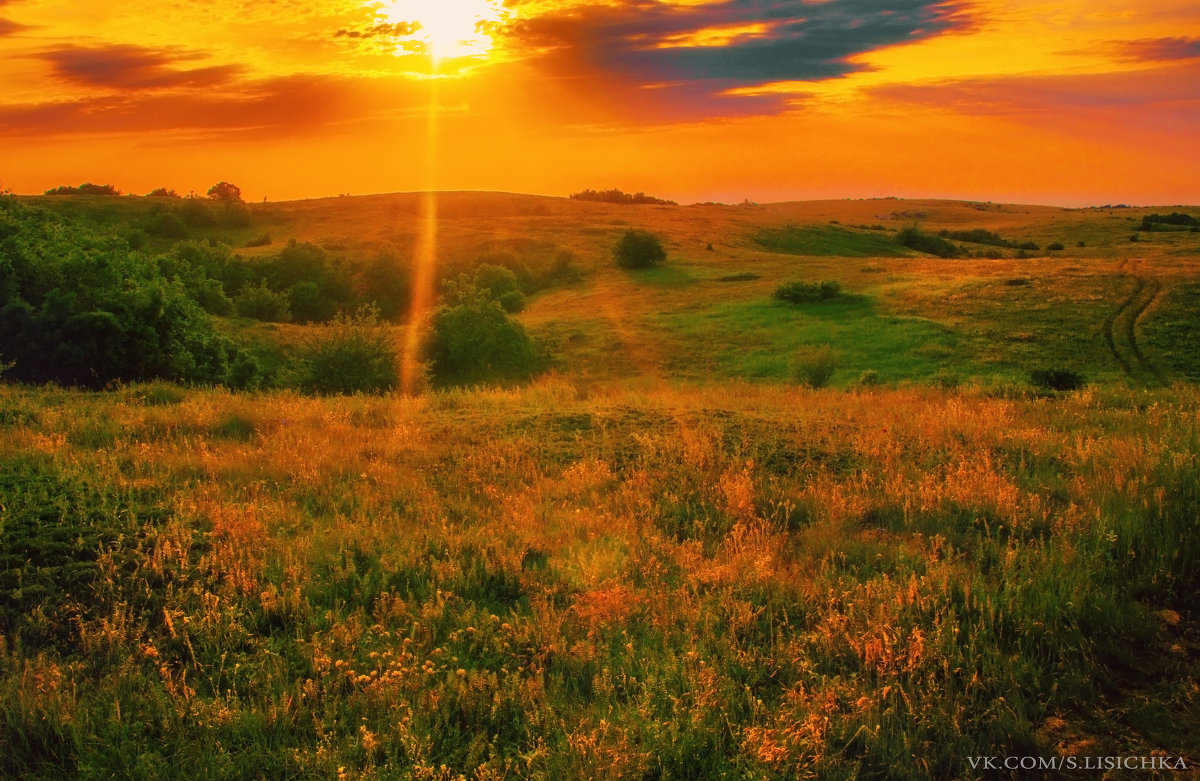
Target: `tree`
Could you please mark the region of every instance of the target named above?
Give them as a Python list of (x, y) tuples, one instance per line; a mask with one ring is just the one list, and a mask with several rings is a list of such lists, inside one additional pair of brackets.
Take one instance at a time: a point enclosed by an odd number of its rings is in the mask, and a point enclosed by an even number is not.
[(369, 305), (360, 308), (354, 315), (339, 315), (326, 336), (310, 342), (300, 360), (299, 386), (305, 391), (325, 395), (364, 393), (382, 393), (393, 390), (399, 383), (397, 352), (389, 329), (380, 322), (377, 308)]
[(209, 189), (207, 193), (208, 197), (214, 200), (238, 202), (242, 202), (241, 192), (240, 188), (233, 184), (224, 181), (220, 181)]
[(627, 230), (622, 236), (614, 250), (614, 256), (618, 265), (624, 268), (635, 269), (648, 268), (666, 260), (666, 253), (659, 238), (653, 234), (643, 230)]
[(483, 293), (440, 307), (434, 314), (424, 351), (429, 361), (433, 380), (440, 385), (472, 385), (490, 382), (524, 380), (537, 369), (538, 359), (536, 349), (523, 327), (518, 323), (508, 318), (498, 302), (490, 300)]

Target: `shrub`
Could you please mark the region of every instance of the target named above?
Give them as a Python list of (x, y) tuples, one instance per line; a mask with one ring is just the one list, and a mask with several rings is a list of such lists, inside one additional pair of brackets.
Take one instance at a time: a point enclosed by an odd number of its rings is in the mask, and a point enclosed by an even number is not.
[(233, 302), (226, 294), (220, 282), (216, 280), (204, 279), (199, 285), (195, 292), (195, 298), (202, 308), (210, 314), (221, 316), (227, 316), (233, 313), (235, 309)]
[(517, 313), (523, 311), (525, 304), (525, 296), (518, 290), (511, 290), (502, 294), (497, 300), (501, 307), (505, 312), (512, 313)]
[(1151, 214), (1144, 217), (1138, 230), (1147, 231), (1154, 231), (1156, 225), (1177, 226), (1185, 227), (1190, 226), (1200, 227), (1200, 222), (1194, 217), (1185, 213), (1173, 212), (1169, 215), (1157, 214)]
[(235, 201), (225, 201), (223, 209), (221, 210), (220, 221), (223, 226), (229, 228), (242, 228), (247, 227), (251, 224), (252, 220), (249, 208), (246, 204), (239, 200)]
[(472, 385), (494, 380), (519, 380), (528, 378), (537, 368), (537, 358), (533, 343), (521, 325), (507, 317), (499, 303), (480, 295), (473, 298), (439, 308), (434, 314), (423, 352), (430, 364), (431, 376), (435, 383), (446, 385)]
[(982, 228), (955, 231), (945, 230), (940, 231), (938, 235), (944, 238), (999, 247), (1013, 247), (1012, 243), (1004, 239), (997, 234)]
[(614, 250), (614, 256), (617, 264), (623, 268), (632, 269), (639, 269), (652, 267), (666, 260), (666, 253), (661, 242), (657, 236), (649, 232), (640, 230), (627, 230), (619, 240)]
[(255, 285), (247, 285), (234, 301), (238, 316), (268, 322), (288, 322), (291, 318), (288, 297), (282, 293), (276, 293), (262, 283)]
[(364, 305), (351, 316), (339, 316), (327, 334), (310, 342), (300, 359), (298, 386), (307, 392), (325, 395), (346, 395), (358, 393), (378, 393), (390, 391), (397, 387), (399, 378), (397, 352), (389, 329), (380, 322), (378, 308)]
[(1061, 242), (1054, 242), (1047, 245), (1046, 249), (1049, 251), (1060, 251), (1066, 248)]
[(823, 281), (819, 283), (794, 281), (779, 286), (773, 294), (774, 299), (796, 304), (830, 300), (838, 297), (841, 292), (840, 284), (835, 281)]
[(265, 378), (265, 372), (261, 363), (255, 356), (243, 350), (238, 350), (230, 363), (228, 383), (230, 387), (242, 390), (253, 390), (261, 387)]
[(806, 346), (799, 349), (793, 356), (789, 368), (793, 380), (814, 389), (824, 387), (831, 379), (840, 361), (840, 354), (828, 344), (817, 346)]
[(1031, 382), (1035, 385), (1042, 388), (1062, 391), (1071, 390), (1076, 390), (1082, 387), (1087, 383), (1081, 374), (1071, 370), (1051, 368), (1044, 368), (1031, 371)]
[(374, 303), (378, 308), (382, 319), (396, 322), (406, 314), (410, 306), (412, 278), (411, 264), (401, 258), (394, 247), (386, 247), (363, 263), (358, 272), (358, 286), (364, 299)]
[(901, 230), (896, 237), (896, 242), (901, 245), (917, 251), (945, 258), (956, 258), (963, 256), (963, 251), (959, 247), (939, 236), (925, 232), (914, 226), (910, 226)]
[(196, 228), (214, 227), (217, 222), (216, 215), (208, 202), (196, 197), (189, 197), (184, 199), (179, 209), (179, 215), (188, 226)]
[(188, 226), (179, 215), (172, 211), (165, 210), (150, 217), (146, 225), (146, 232), (151, 235), (163, 238), (174, 239), (186, 238), (188, 234)]
[(287, 301), (290, 312), (294, 321), (301, 323), (318, 322), (326, 322), (333, 318), (339, 309), (337, 303), (324, 296), (317, 283), (310, 281), (301, 281), (292, 286), (287, 293)]

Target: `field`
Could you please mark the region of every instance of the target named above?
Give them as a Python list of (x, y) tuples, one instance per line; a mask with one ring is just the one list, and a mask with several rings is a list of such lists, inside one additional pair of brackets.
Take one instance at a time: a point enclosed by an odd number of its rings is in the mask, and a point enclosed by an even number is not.
[[(1136, 230), (1149, 209), (1083, 209), (887, 199), (763, 205), (629, 206), (512, 195), (449, 193), (438, 199), (438, 258), (442, 267), (466, 271), (481, 261), (562, 262), (573, 272), (532, 293), (516, 318), (538, 343), (545, 365), (529, 383), (323, 398), (268, 384), (255, 392), (165, 383), (115, 383), (100, 391), (13, 384), (0, 387), (0, 776), (22, 778), (822, 778), (1021, 778), (975, 767), (972, 757), (1165, 756), (1200, 764), (1200, 284), (1200, 233)], [(416, 254), (424, 207), (416, 195), (249, 205), (246, 220), (196, 233), (249, 259), (269, 257), (294, 238), (354, 263), (385, 246), (402, 258)], [(150, 199), (48, 197), (23, 200), (109, 231), (138, 223)], [(217, 326), (240, 344), (285, 356), (322, 326), (225, 318)], [(1032, 251), (955, 241), (971, 257), (937, 258), (895, 243), (910, 225), (931, 233), (984, 229)], [(641, 272), (616, 268), (611, 249), (627, 228), (652, 230), (667, 247), (667, 263)], [(837, 363), (825, 388), (795, 381), (796, 354), (827, 344)], [(784, 282), (838, 282), (836, 297), (797, 305), (771, 296)], [(1030, 382), (1035, 370), (1074, 372), (1085, 385), (1065, 392)], [(137, 241), (148, 254), (171, 250), (165, 237)]]

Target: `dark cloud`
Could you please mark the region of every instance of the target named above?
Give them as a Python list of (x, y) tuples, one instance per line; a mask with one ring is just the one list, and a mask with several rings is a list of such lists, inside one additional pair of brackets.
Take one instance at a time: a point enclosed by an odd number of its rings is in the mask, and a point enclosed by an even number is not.
[[(6, 19), (0, 18), (0, 37), (12, 35), (28, 28), (27, 26)], [(0, 0), (0, 5), (3, 5), (3, 0)]]
[(1107, 50), (1121, 60), (1144, 62), (1158, 62), (1176, 60), (1200, 59), (1200, 38), (1168, 37), (1169, 38), (1144, 39), (1129, 41), (1114, 41)]
[(313, 132), (322, 128), (402, 110), (427, 100), (421, 86), (401, 77), (386, 79), (350, 78), (302, 74), (234, 85), (213, 92), (195, 91), (163, 92), (135, 91), (49, 104), (0, 106), (0, 136), (67, 136), (84, 134), (177, 132), (216, 137), (251, 133), (279, 137)]
[[(862, 68), (850, 59), (871, 50), (968, 28), (974, 23), (969, 0), (839, 0), (811, 5), (797, 0), (728, 0), (717, 3), (683, 7), (643, 1), (620, 6), (590, 6), (518, 22), (505, 31), (518, 42), (517, 50), (539, 51), (542, 64), (553, 74), (610, 74), (632, 84), (685, 83), (708, 84), (710, 96), (733, 86), (748, 86), (779, 81), (815, 81), (846, 75)], [(721, 46), (688, 45), (698, 31), (761, 25), (759, 32), (733, 38)]]
[(39, 56), (52, 64), (55, 75), (62, 80), (81, 86), (130, 90), (177, 88), (204, 88), (226, 84), (244, 70), (239, 65), (226, 65), (187, 69), (176, 67), (181, 63), (197, 59), (197, 55), (151, 49), (130, 45), (113, 45), (93, 48), (65, 47), (44, 52)]
[(420, 25), (416, 23), (399, 22), (392, 24), (380, 24), (360, 29), (341, 29), (336, 32), (334, 37), (344, 37), (356, 39), (368, 39), (378, 37), (393, 37), (397, 38), (410, 36), (420, 29)]
[(1152, 107), (1170, 108), (1173, 114), (1195, 113), (1200, 104), (1200, 68), (1179, 63), (1173, 66), (1125, 73), (1029, 76), (994, 79), (969, 79), (933, 85), (890, 85), (873, 89), (870, 94), (878, 100), (906, 103), (932, 111), (943, 110), (955, 113), (983, 115), (1061, 116), (1068, 113), (1095, 110), (1114, 110), (1134, 114)]

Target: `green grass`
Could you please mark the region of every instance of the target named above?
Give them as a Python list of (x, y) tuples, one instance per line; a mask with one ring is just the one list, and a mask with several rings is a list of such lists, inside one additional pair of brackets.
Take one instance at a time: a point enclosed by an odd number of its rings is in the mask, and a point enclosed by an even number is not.
[(628, 272), (631, 280), (638, 284), (643, 284), (661, 288), (682, 288), (695, 284), (698, 280), (690, 271), (668, 262), (654, 267)]
[(1200, 318), (1196, 317), (1200, 309), (1200, 284), (1190, 283), (1174, 287), (1165, 292), (1162, 304), (1144, 328), (1145, 341), (1151, 355), (1178, 376), (1193, 382), (1200, 382), (1200, 350), (1194, 349), (1200, 342)]
[[(560, 380), (513, 391), (456, 391), (423, 399), (246, 397), (193, 389), (167, 408), (125, 402), (126, 395), (0, 388), (0, 409), (44, 409), (44, 418), (0, 430), (0, 558), (6, 565), (0, 583), (0, 775), (25, 778), (300, 777), (721, 778), (973, 777), (966, 756), (1053, 755), (1069, 740), (1090, 755), (1195, 754), (1194, 596), (1200, 585), (1200, 434), (1194, 390), (1112, 391), (1044, 400), (994, 400), (967, 389), (948, 397), (926, 389), (834, 393), (728, 386), (587, 394)], [(101, 451), (66, 439), (77, 418), (118, 422), (125, 433)], [(166, 437), (152, 424), (169, 413), (184, 436)], [(38, 455), (18, 452), (20, 442), (37, 442)], [(1118, 487), (1116, 472), (1140, 475)]]
[(845, 295), (833, 300), (797, 306), (770, 300), (752, 300), (719, 305), (704, 313), (675, 315), (663, 319), (664, 327), (686, 344), (705, 345), (703, 355), (682, 356), (677, 361), (695, 365), (706, 359), (717, 377), (785, 381), (790, 377), (788, 362), (794, 351), (802, 346), (828, 344), (840, 352), (839, 366), (831, 383), (842, 387), (858, 379), (865, 371), (874, 370), (883, 384), (929, 380), (944, 366), (952, 365), (967, 373), (988, 374), (987, 369), (963, 346), (961, 337), (954, 328), (925, 318), (882, 314), (875, 302), (862, 296)]
[(791, 226), (760, 230), (751, 236), (754, 242), (769, 252), (817, 257), (905, 257), (911, 253), (888, 238), (874, 233), (831, 226)]

